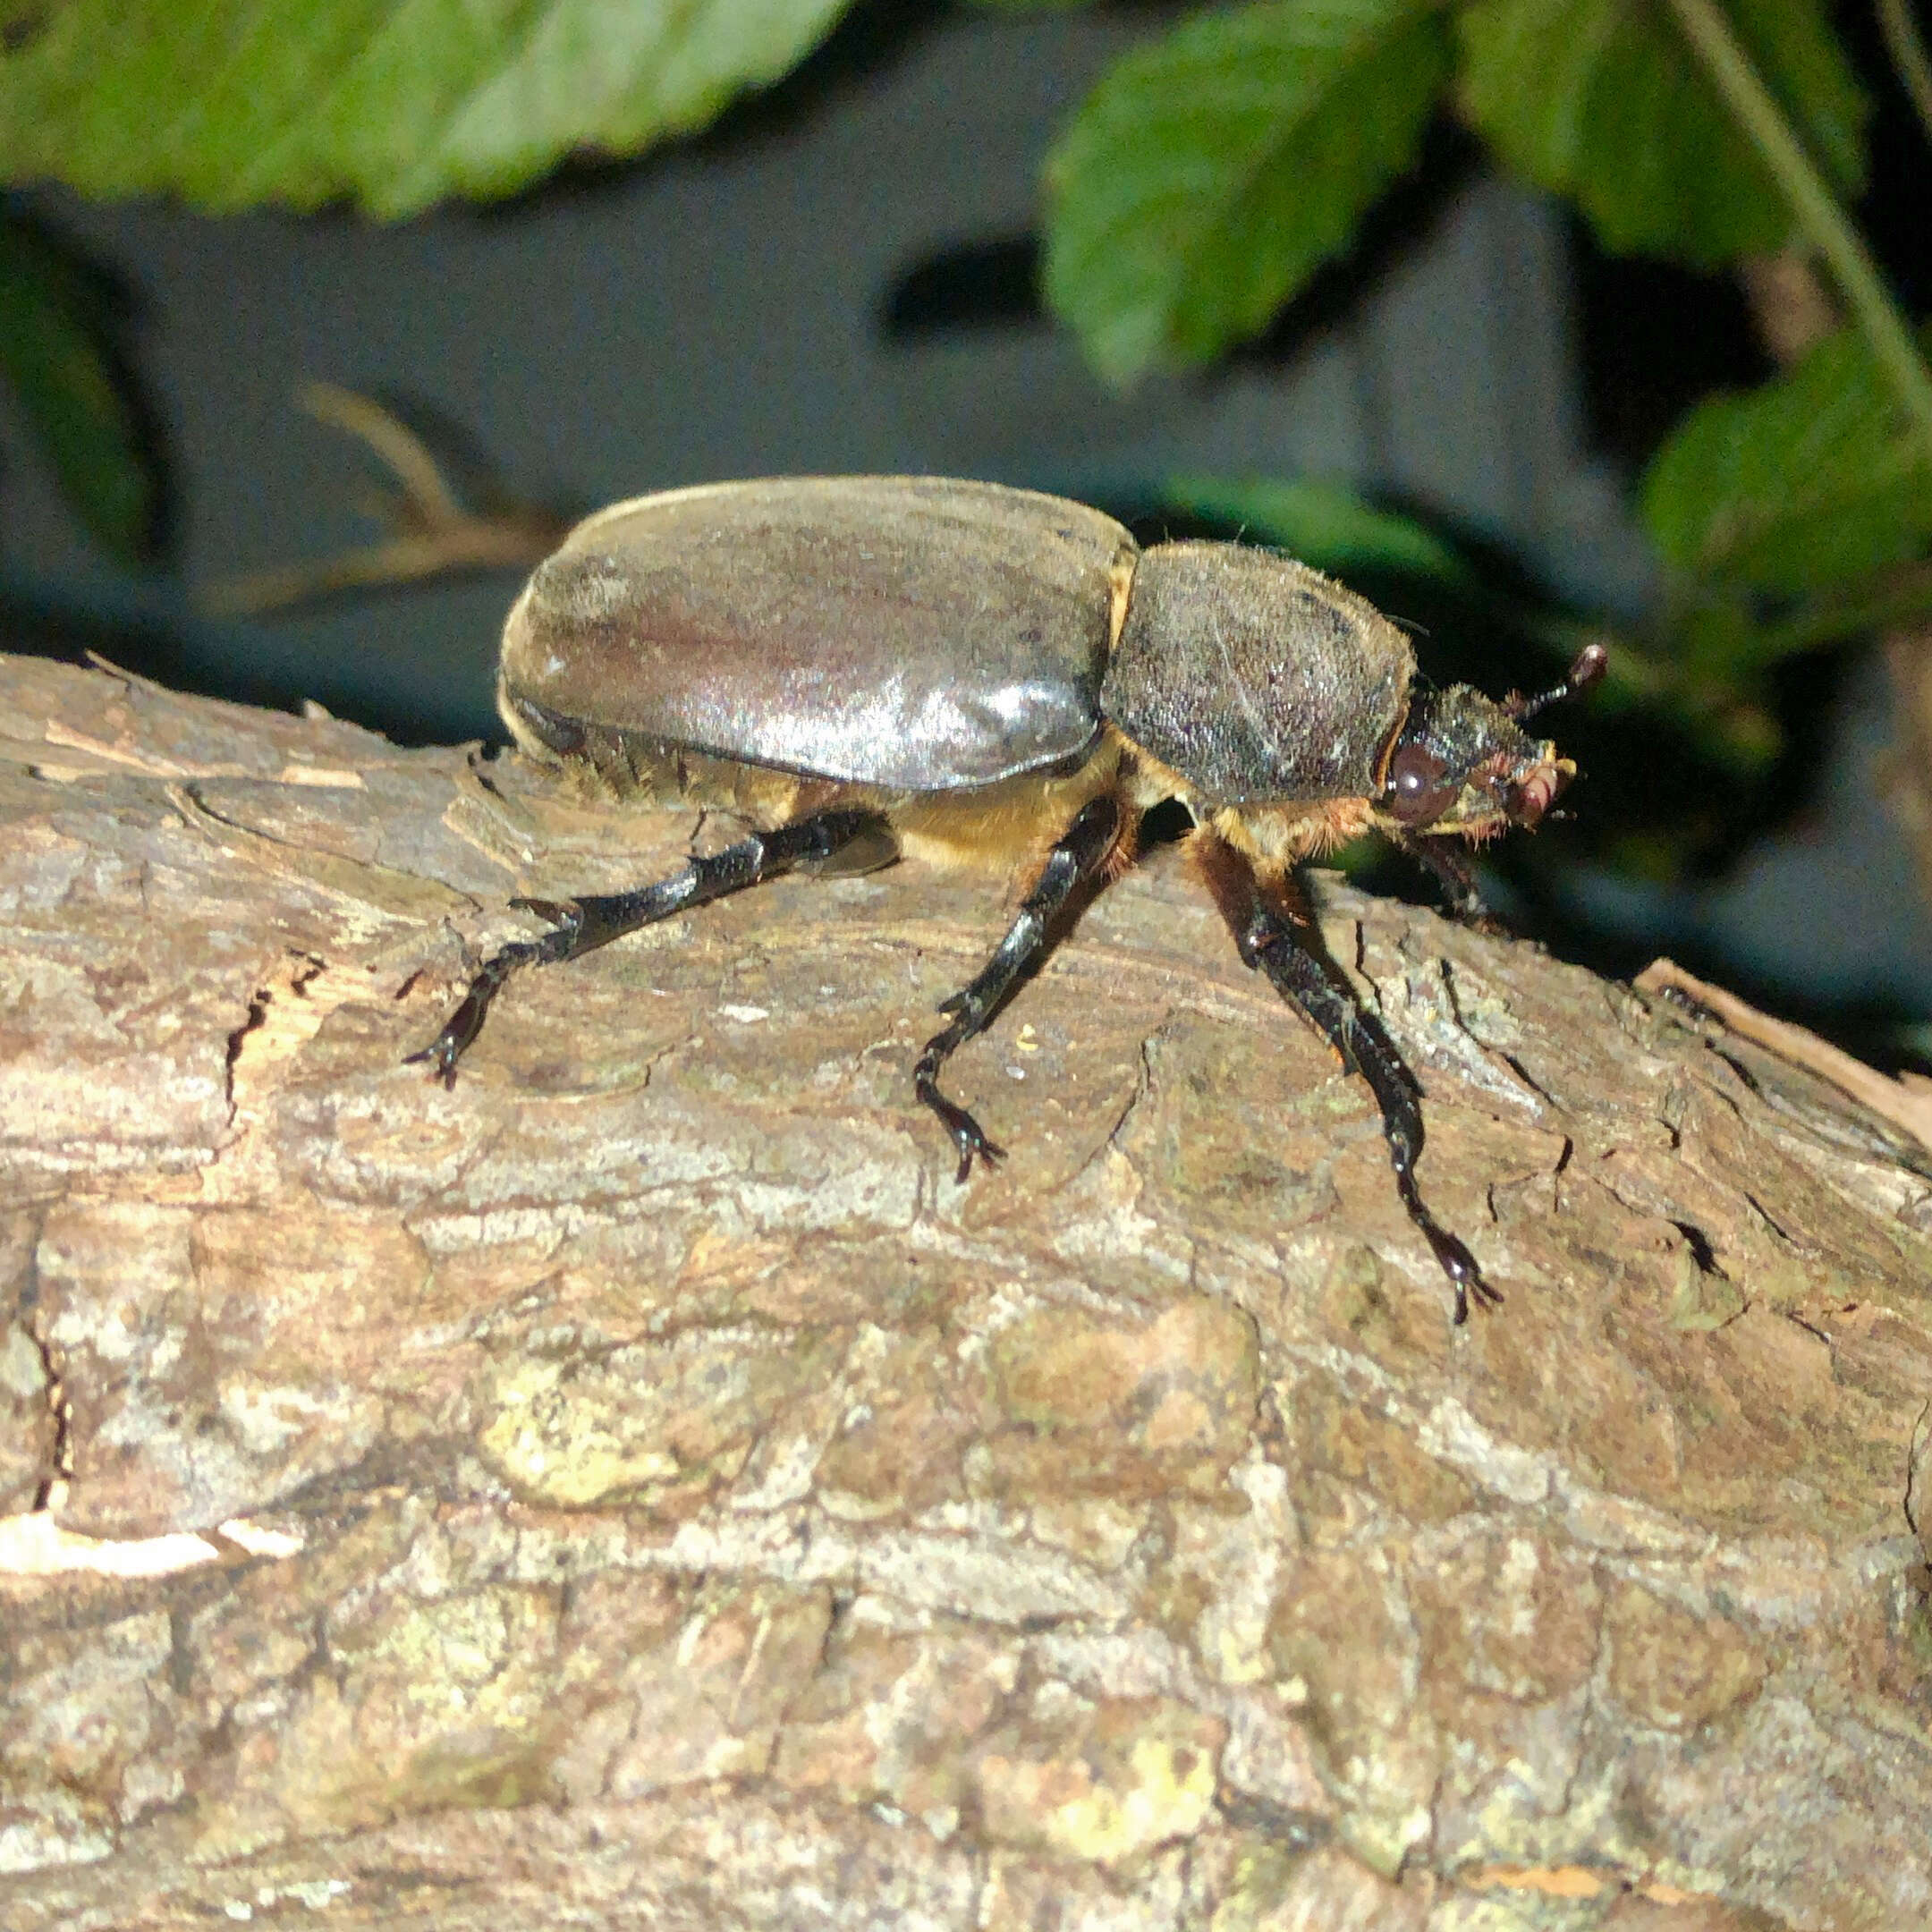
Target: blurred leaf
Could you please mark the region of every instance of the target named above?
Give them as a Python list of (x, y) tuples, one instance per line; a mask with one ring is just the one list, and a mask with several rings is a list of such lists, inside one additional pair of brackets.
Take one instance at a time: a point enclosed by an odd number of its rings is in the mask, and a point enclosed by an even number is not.
[(1678, 614), (1667, 639), (1678, 675), (1684, 684), (1695, 690), (1723, 689), (1749, 679), (1763, 657), (1760, 631), (1743, 598), (1733, 596), (1700, 601)]
[(1799, 592), (1834, 586), (1921, 555), (1932, 532), (1932, 472), (1863, 336), (1848, 327), (1822, 342), (1790, 373), (1748, 394), (1715, 398), (1694, 410), (1652, 461), (1642, 484), (1641, 513), (1652, 536), (1667, 560), (1689, 572), (1765, 590)]
[[(1575, 198), (1612, 250), (1654, 253), (1711, 267), (1782, 245), (1792, 226), (1789, 208), (1747, 139), (1730, 119), (1665, 7), (1640, 0), (1478, 0), (1457, 14), (1462, 55), (1459, 89), (1465, 115), (1510, 164), (1535, 182)], [(1862, 185), (1868, 102), (1833, 33), (1821, 0), (1731, 0), (1727, 14), (1762, 76), (1834, 185), (1851, 194)]]
[(162, 482), (142, 433), (137, 408), (106, 346), (109, 324), (99, 293), (34, 226), (0, 216), (0, 366), (65, 499), (91, 535), (120, 561), (137, 564), (151, 555), (157, 527)]
[(1198, 518), (1239, 529), (1246, 539), (1278, 547), (1315, 565), (1339, 573), (1377, 572), (1430, 577), (1469, 587), (1474, 580), (1467, 562), (1447, 541), (1412, 518), (1375, 507), (1347, 487), (1314, 479), (1278, 480), (1178, 477), (1166, 479), (1162, 488), (1163, 501)]
[(48, 175), (97, 197), (167, 191), (208, 208), (232, 209), (275, 200), (309, 208), (347, 194), (380, 216), (406, 216), (449, 194), (500, 195), (528, 183), (577, 150), (624, 155), (708, 123), (737, 92), (783, 76), (821, 38), (849, 0), (313, 0), (296, 7), (266, 0), (66, 0), (17, 51), (0, 52), (0, 174), (15, 182)]
[(1048, 158), (1045, 291), (1050, 306), (1073, 326), (1103, 377), (1123, 384), (1160, 362), (1206, 360), (1262, 326), (1324, 260), (1347, 248), (1360, 214), (1411, 161), (1448, 65), (1444, 28), (1417, 0), (1291, 0), (1203, 14), (1121, 61), (1095, 89)]
[(1834, 644), (1853, 637), (1923, 623), (1932, 614), (1932, 562), (1921, 562), (1908, 567), (1891, 566), (1870, 577), (1834, 585), (1829, 592), (1801, 600), (1759, 631), (1757, 663), (1770, 663), (1784, 656)]

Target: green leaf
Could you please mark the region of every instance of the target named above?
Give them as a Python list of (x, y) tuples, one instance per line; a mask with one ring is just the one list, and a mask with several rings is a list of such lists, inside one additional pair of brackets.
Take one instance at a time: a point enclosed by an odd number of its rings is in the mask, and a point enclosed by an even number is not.
[(208, 208), (233, 209), (274, 200), (308, 208), (346, 195), (380, 216), (405, 216), (450, 194), (499, 195), (528, 183), (577, 150), (623, 155), (706, 123), (738, 92), (784, 75), (824, 34), (849, 0), (66, 0), (13, 52), (0, 52), (0, 173), (14, 182), (50, 175), (94, 196), (171, 191)]
[(65, 499), (91, 535), (119, 560), (136, 564), (152, 555), (162, 483), (140, 426), (134, 402), (107, 349), (107, 323), (98, 294), (37, 228), (0, 216), (0, 367)]
[[(1792, 225), (1789, 208), (1748, 139), (1732, 121), (1661, 0), (1477, 0), (1457, 15), (1462, 54), (1459, 89), (1464, 115), (1514, 168), (1542, 186), (1575, 198), (1612, 250), (1655, 253), (1707, 267), (1783, 244)], [(1728, 15), (1757, 68), (1835, 186), (1855, 194), (1865, 174), (1863, 131), (1870, 106), (1832, 32), (1822, 0), (1732, 0)]]
[(1888, 567), (1870, 578), (1834, 584), (1829, 591), (1801, 599), (1760, 631), (1757, 661), (1761, 663), (1877, 632), (1919, 625), (1932, 615), (1932, 562), (1919, 561), (1909, 568)]
[(1045, 290), (1049, 304), (1079, 332), (1092, 362), (1109, 382), (1125, 383), (1157, 363), (1205, 360), (1261, 328), (1324, 260), (1345, 250), (1361, 211), (1413, 161), (1421, 132), (1446, 74), (1447, 49), (1440, 21), (1414, 0), (1293, 0), (1204, 14), (1118, 63), (1089, 97), (1048, 158)]
[(1347, 487), (1309, 479), (1233, 480), (1178, 476), (1163, 483), (1163, 502), (1203, 520), (1241, 529), (1246, 539), (1276, 546), (1309, 563), (1339, 574), (1384, 572), (1435, 579), (1468, 588), (1475, 582), (1468, 564), (1452, 546), (1416, 520), (1375, 507)]
[(1834, 586), (1920, 555), (1932, 534), (1932, 472), (1863, 336), (1848, 327), (1817, 345), (1791, 373), (1749, 394), (1715, 398), (1695, 410), (1653, 459), (1642, 484), (1642, 516), (1667, 560), (1689, 572), (1767, 591), (1801, 592)]

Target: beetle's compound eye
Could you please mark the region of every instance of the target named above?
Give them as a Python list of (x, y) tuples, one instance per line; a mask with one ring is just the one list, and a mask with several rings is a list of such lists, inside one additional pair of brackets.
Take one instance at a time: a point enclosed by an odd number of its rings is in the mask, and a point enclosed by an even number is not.
[(1391, 761), (1388, 785), (1387, 808), (1393, 817), (1408, 826), (1425, 826), (1441, 818), (1454, 802), (1460, 788), (1447, 778), (1447, 764), (1441, 756), (1422, 744), (1411, 742), (1399, 746)]

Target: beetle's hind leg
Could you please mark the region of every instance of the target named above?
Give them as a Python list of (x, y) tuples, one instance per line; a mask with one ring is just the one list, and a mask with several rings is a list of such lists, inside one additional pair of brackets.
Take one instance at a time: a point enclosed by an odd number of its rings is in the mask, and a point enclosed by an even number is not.
[(1195, 835), (1193, 850), (1210, 891), (1233, 934), (1244, 963), (1263, 971), (1279, 992), (1326, 1037), (1348, 1067), (1361, 1073), (1377, 1101), (1399, 1194), (1411, 1221), (1426, 1239), (1453, 1287), (1455, 1323), (1467, 1321), (1470, 1294), (1488, 1304), (1503, 1299), (1484, 1279), (1472, 1252), (1436, 1221), (1421, 1199), (1413, 1171), (1425, 1140), (1417, 1082), (1379, 1020), (1363, 1006), (1354, 988), (1328, 956), (1318, 927), (1292, 875), (1277, 885), (1259, 878), (1248, 860), (1216, 835), (1205, 829)]
[(877, 840), (892, 835), (881, 813), (862, 809), (826, 810), (769, 831), (757, 832), (711, 855), (693, 858), (667, 879), (627, 893), (582, 895), (563, 902), (519, 897), (512, 902), (551, 919), (554, 929), (536, 939), (512, 943), (487, 958), (472, 979), (464, 997), (431, 1045), (406, 1057), (405, 1063), (428, 1063), (446, 1086), (453, 1086), (457, 1062), (479, 1034), (491, 1003), (506, 980), (518, 970), (573, 960), (621, 936), (695, 906), (740, 891), (796, 868), (826, 866), (847, 848), (858, 845), (877, 864)]
[(945, 1126), (958, 1153), (957, 1181), (966, 1182), (976, 1157), (991, 1165), (1004, 1151), (989, 1140), (971, 1114), (942, 1093), (936, 1081), (941, 1066), (958, 1047), (984, 1030), (1019, 978), (1047, 952), (1055, 922), (1077, 888), (1099, 876), (1122, 841), (1129, 808), (1110, 792), (1088, 801), (1051, 851), (1016, 919), (984, 968), (966, 987), (942, 1003), (940, 1011), (953, 1014), (951, 1024), (928, 1042), (914, 1069), (915, 1093)]

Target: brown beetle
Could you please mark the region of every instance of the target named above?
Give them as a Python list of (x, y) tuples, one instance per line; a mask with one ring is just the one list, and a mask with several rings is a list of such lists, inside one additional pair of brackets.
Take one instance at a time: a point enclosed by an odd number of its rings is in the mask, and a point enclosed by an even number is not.
[(941, 1008), (953, 1016), (916, 1062), (913, 1089), (953, 1140), (960, 1180), (1002, 1152), (937, 1084), (946, 1057), (985, 1027), (1020, 975), (1042, 958), (1069, 900), (1131, 864), (1142, 817), (1167, 800), (1187, 809), (1191, 856), (1240, 949), (1365, 1078), (1377, 1097), (1402, 1202), (1455, 1286), (1455, 1319), (1466, 1319), (1469, 1291), (1495, 1299), (1468, 1248), (1428, 1213), (1413, 1176), (1424, 1138), (1416, 1084), (1385, 1031), (1324, 952), (1293, 868), (1373, 826), (1424, 859), (1444, 880), (1461, 915), (1481, 911), (1462, 843), (1538, 822), (1574, 770), (1522, 723), (1601, 674), (1604, 653), (1593, 646), (1543, 698), (1495, 702), (1464, 685), (1436, 692), (1419, 681), (1407, 637), (1363, 598), (1292, 558), (1225, 543), (1174, 542), (1141, 551), (1124, 527), (1090, 507), (1038, 493), (953, 479), (858, 477), (761, 479), (698, 487), (638, 498), (589, 517), (534, 574), (510, 614), (503, 645), (499, 708), (522, 750), (620, 798), (723, 805), (763, 829), (651, 886), (559, 902), (519, 901), (554, 922), (551, 932), (492, 954), (435, 1041), (418, 1055), (447, 1081), (513, 971), (574, 958), (627, 932), (793, 869), (850, 874), (888, 863), (902, 852), (1035, 873), (1018, 917), (979, 974)]

